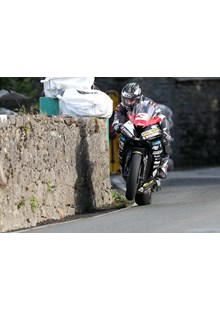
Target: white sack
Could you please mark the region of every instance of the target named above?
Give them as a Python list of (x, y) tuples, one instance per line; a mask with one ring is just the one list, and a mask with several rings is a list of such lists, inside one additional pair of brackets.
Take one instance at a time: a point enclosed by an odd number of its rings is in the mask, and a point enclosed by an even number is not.
[(44, 92), (46, 97), (55, 98), (59, 95), (63, 95), (65, 91), (65, 90), (73, 88), (81, 90), (86, 90), (91, 88), (94, 82), (94, 77), (72, 77), (62, 78), (52, 77), (48, 77), (43, 80), (41, 80), (41, 84), (42, 82), (44, 86)]
[(104, 118), (110, 118), (113, 112), (113, 102), (111, 98), (105, 93), (99, 90), (89, 90), (80, 92), (75, 89), (67, 89), (62, 96), (58, 95), (60, 111), (61, 114), (66, 114), (66, 115), (82, 117), (92, 116)]

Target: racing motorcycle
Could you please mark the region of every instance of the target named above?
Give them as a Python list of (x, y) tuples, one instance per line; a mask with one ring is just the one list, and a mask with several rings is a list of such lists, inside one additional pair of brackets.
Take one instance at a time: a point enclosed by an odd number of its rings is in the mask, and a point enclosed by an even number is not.
[(119, 140), (119, 150), (123, 148), (123, 152), (121, 160), (122, 165), (121, 169), (122, 176), (126, 183), (126, 193), (125, 195), (128, 200), (133, 200), (139, 205), (146, 205), (152, 203), (152, 192), (160, 190), (160, 181), (156, 177), (163, 153), (162, 141), (163, 137), (163, 133), (159, 125), (161, 118), (155, 114), (155, 108), (151, 105), (140, 104), (139, 104), (134, 107), (133, 111), (128, 114), (128, 121), (123, 124), (121, 128), (121, 134)]

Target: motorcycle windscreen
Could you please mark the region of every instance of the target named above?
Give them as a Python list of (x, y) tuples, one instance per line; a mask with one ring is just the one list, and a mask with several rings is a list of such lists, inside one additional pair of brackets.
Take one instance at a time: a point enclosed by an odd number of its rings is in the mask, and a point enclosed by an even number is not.
[(136, 105), (133, 110), (132, 113), (129, 114), (129, 118), (134, 125), (137, 126), (144, 127), (148, 126), (152, 124), (158, 123), (161, 119), (155, 114), (155, 109), (152, 105), (144, 103), (140, 103)]

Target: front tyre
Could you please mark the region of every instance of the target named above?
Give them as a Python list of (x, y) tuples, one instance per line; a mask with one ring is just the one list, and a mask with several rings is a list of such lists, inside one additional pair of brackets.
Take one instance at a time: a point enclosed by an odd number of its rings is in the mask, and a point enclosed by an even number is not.
[(126, 185), (126, 195), (127, 200), (134, 200), (137, 190), (139, 182), (139, 180), (141, 165), (142, 155), (138, 153), (134, 153), (132, 156), (129, 169), (129, 172)]

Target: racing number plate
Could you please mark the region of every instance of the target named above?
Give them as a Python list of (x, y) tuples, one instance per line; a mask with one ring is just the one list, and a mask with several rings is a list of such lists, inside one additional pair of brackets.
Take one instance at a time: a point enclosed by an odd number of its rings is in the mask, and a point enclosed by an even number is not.
[(153, 127), (150, 129), (145, 131), (141, 134), (143, 138), (144, 139), (151, 138), (159, 134), (160, 132), (160, 131), (157, 127)]

